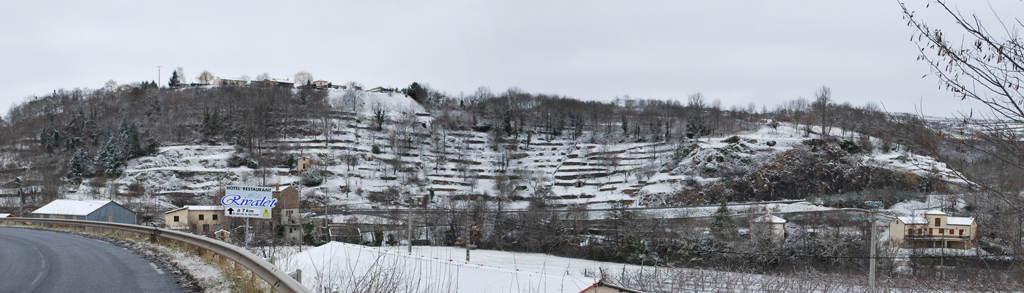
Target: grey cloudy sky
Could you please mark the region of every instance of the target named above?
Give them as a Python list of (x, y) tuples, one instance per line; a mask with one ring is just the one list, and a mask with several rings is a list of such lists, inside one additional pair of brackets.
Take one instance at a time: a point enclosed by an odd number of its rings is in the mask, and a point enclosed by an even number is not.
[[(255, 1), (26, 1), (8, 2), (0, 12), (0, 112), (32, 95), (44, 95), (58, 88), (100, 88), (108, 80), (126, 83), (157, 79), (157, 65), (164, 66), (160, 84), (165, 84), (173, 68), (181, 65), (191, 79), (205, 69), (220, 77), (256, 76), (264, 72), (283, 79), (303, 70), (335, 83), (354, 81), (370, 86), (404, 87), (415, 80), (452, 94), (471, 93), (481, 85), (500, 92), (515, 85), (529, 92), (556, 94), (587, 100), (610, 100), (617, 96), (651, 99), (685, 99), (687, 94), (701, 92), (727, 106), (765, 105), (770, 108), (799, 96), (811, 98), (817, 87), (831, 86), (836, 101), (859, 105), (875, 101), (891, 111), (912, 112), (922, 103), (926, 115), (946, 116), (971, 106), (938, 89), (937, 79), (920, 77), (928, 72), (927, 64), (915, 60), (918, 51), (896, 1), (786, 1), (773, 1)], [(1009, 8), (1021, 9), (1018, 1), (1010, 1)], [(1013, 14), (997, 7), (1000, 17)], [(924, 0), (910, 4), (923, 10)], [(986, 3), (979, 8), (992, 15)]]

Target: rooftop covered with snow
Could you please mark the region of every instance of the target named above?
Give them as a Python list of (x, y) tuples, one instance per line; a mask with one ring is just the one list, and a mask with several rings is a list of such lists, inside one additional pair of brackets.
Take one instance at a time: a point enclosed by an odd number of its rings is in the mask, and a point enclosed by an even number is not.
[(761, 223), (785, 224), (788, 221), (784, 219), (770, 214), (767, 214), (756, 218), (752, 220), (752, 222)]
[(207, 206), (201, 205), (185, 205), (185, 206), (178, 208), (165, 212), (166, 213), (170, 213), (178, 211), (185, 209), (196, 211), (213, 211), (224, 210), (224, 206), (218, 205), (211, 205)]
[(54, 201), (32, 212), (34, 214), (47, 214), (70, 215), (83, 216), (87, 215), (113, 201), (91, 200), (82, 201), (72, 200), (54, 200)]

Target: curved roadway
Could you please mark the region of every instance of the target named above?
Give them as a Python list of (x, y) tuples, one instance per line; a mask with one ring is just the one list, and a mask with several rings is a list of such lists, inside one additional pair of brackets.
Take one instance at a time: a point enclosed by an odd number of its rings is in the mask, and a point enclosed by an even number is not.
[(174, 276), (167, 270), (125, 249), (106, 242), (80, 236), (56, 232), (25, 229), (0, 227), (0, 292), (186, 292), (175, 281)]

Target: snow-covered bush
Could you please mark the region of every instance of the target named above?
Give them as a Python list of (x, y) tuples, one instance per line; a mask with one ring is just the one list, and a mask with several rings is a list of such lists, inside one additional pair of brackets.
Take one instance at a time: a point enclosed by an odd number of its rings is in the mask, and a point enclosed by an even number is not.
[(324, 179), (323, 173), (321, 169), (317, 168), (311, 168), (304, 171), (302, 175), (302, 184), (308, 186), (317, 186), (323, 183)]

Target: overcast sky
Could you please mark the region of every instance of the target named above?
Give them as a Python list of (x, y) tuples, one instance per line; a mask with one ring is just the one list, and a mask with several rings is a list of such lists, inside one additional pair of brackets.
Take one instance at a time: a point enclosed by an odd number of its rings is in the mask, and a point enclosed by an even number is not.
[[(702, 92), (709, 99), (720, 99), (723, 106), (756, 104), (773, 108), (782, 102), (802, 96), (811, 99), (817, 88), (829, 85), (837, 102), (849, 102), (857, 107), (873, 101), (894, 112), (913, 112), (921, 104), (926, 115), (947, 116), (971, 107), (938, 87), (925, 62), (915, 60), (918, 53), (897, 1), (516, 1), (325, 1), (321, 2), (255, 1), (22, 1), (6, 3), (0, 13), (0, 113), (29, 96), (46, 94), (60, 88), (99, 88), (110, 79), (122, 84), (158, 79), (158, 66), (163, 66), (159, 82), (165, 85), (174, 67), (181, 66), (190, 79), (207, 69), (218, 77), (256, 76), (264, 72), (278, 78), (292, 78), (297, 71), (309, 71), (315, 78), (340, 83), (355, 81), (368, 86), (404, 87), (415, 81), (452, 94), (469, 93), (484, 85), (496, 92), (516, 86), (533, 93), (557, 94), (579, 99), (607, 101), (625, 95), (636, 98), (684, 101), (689, 93)], [(1007, 1), (1014, 11), (996, 7), (1000, 18), (1022, 12), (1019, 1)], [(987, 3), (969, 8), (993, 15)], [(924, 9), (925, 1), (911, 1), (912, 7)]]

